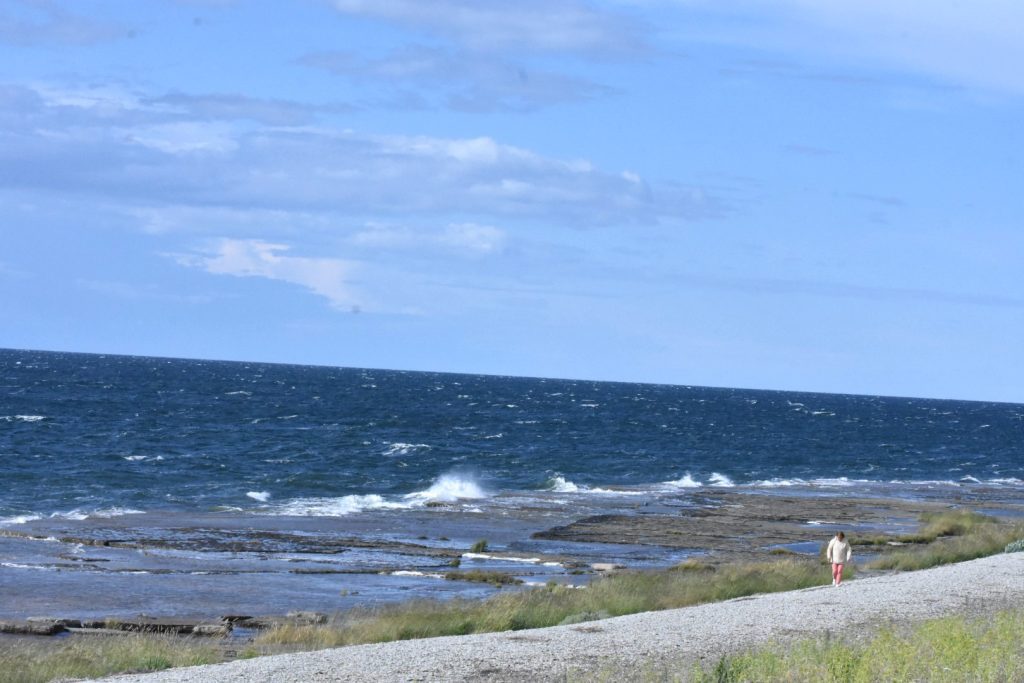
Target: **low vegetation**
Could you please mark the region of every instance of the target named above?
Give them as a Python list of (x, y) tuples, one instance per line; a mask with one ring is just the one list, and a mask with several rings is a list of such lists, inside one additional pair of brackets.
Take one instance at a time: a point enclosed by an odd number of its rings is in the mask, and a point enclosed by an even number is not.
[(990, 517), (966, 511), (957, 511), (923, 518), (924, 525), (917, 536), (929, 539), (917, 547), (903, 548), (886, 554), (868, 563), (867, 568), (876, 569), (910, 571), (979, 558), (1002, 552), (1010, 542), (1021, 537), (1024, 532), (1024, 526), (1017, 524), (1009, 524)]
[(693, 561), (679, 565), (676, 571), (654, 572), (621, 572), (597, 579), (583, 590), (555, 584), (531, 590), (501, 593), (484, 600), (420, 601), (378, 608), (352, 610), (325, 627), (284, 626), (260, 635), (257, 643), (321, 647), (440, 636), (534, 628), (594, 619), (593, 615), (616, 616), (646, 611), (674, 608), (755, 594), (797, 589), (830, 583), (830, 574), (814, 559), (782, 559), (770, 561), (714, 567)]
[(495, 571), (487, 571), (475, 569), (467, 571), (451, 571), (444, 574), (444, 578), (448, 580), (455, 580), (472, 582), (487, 583), (497, 586), (514, 585), (521, 585), (523, 581), (507, 573)]
[(689, 677), (667, 670), (647, 680), (691, 680), (697, 683), (804, 681), (829, 681), (858, 683), (927, 681), (957, 683), (967, 681), (999, 683), (1024, 680), (1024, 610), (1014, 610), (981, 620), (971, 620), (955, 617), (927, 621), (903, 633), (890, 629), (883, 630), (865, 642), (850, 643), (817, 639), (766, 648), (722, 658), (715, 664), (694, 670)]
[(43, 683), (57, 679), (97, 678), (115, 673), (155, 671), (175, 667), (214, 663), (222, 660), (221, 653), (216, 646), (189, 638), (135, 634), (135, 635), (72, 639), (59, 643), (34, 641), (23, 639), (0, 641), (0, 678), (6, 683)]

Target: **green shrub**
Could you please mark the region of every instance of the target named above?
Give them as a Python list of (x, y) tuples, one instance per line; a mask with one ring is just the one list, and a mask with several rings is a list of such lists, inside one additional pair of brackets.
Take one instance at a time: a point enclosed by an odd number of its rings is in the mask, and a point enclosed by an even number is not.
[(1010, 543), (1005, 546), (1004, 551), (1007, 553), (1020, 552), (1024, 551), (1024, 539), (1020, 539)]
[(476, 542), (471, 546), (469, 551), (475, 553), (482, 553), (488, 551), (488, 543), (486, 539), (481, 539)]

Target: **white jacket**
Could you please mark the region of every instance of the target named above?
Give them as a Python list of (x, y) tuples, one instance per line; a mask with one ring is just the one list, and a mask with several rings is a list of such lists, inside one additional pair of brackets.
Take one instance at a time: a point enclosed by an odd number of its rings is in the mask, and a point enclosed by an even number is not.
[(844, 564), (848, 563), (852, 555), (852, 549), (850, 543), (845, 540), (841, 541), (833, 537), (829, 543), (826, 552), (827, 562), (835, 564)]

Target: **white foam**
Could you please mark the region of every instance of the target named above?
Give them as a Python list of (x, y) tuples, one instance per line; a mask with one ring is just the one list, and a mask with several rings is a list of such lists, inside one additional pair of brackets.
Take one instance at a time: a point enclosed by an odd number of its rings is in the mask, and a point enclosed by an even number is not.
[(725, 487), (734, 487), (735, 485), (731, 479), (725, 475), (716, 472), (712, 472), (709, 483), (710, 486)]
[(40, 515), (33, 515), (19, 515), (12, 517), (0, 519), (0, 525), (24, 524), (24, 523), (41, 519)]
[(231, 396), (239, 395), (248, 396), (252, 396), (252, 392), (247, 391), (243, 390), (234, 391), (228, 392), (224, 395)]
[(54, 571), (55, 567), (50, 567), (9, 562), (0, 562), (0, 567), (19, 569), (25, 569), (49, 571)]
[(246, 493), (246, 496), (259, 502), (265, 503), (271, 498), (271, 494), (266, 491), (250, 491)]
[(751, 486), (763, 487), (767, 488), (796, 486), (806, 484), (807, 482), (801, 479), (771, 479), (752, 482)]
[(314, 516), (335, 517), (348, 515), (366, 510), (383, 509), (405, 509), (411, 505), (388, 501), (378, 494), (351, 495), (335, 498), (310, 498), (293, 500), (274, 509), (273, 514), (291, 516)]
[(446, 474), (439, 477), (428, 489), (404, 495), (405, 500), (424, 502), (436, 501), (443, 502), (454, 502), (465, 499), (477, 499), (486, 498), (488, 494), (474, 481), (469, 478), (465, 478), (452, 474)]
[(388, 447), (383, 454), (385, 456), (403, 456), (420, 449), (429, 449), (432, 447), (427, 444), (413, 444), (407, 443), (396, 442), (392, 443), (388, 443)]
[(543, 562), (541, 558), (510, 557), (502, 556), (496, 556), (483, 553), (478, 553), (469, 552), (461, 554), (462, 559), (471, 560), (489, 560), (501, 562), (511, 562), (533, 564), (540, 564), (544, 566), (558, 567), (563, 566), (559, 563), (555, 562)]
[(111, 518), (121, 516), (137, 514), (145, 514), (145, 511), (130, 508), (116, 507), (103, 509), (87, 513), (81, 517), (76, 516), (68, 518), (75, 519), (84, 519), (89, 517), (100, 518)]
[(131, 456), (123, 456), (124, 460), (133, 462), (136, 461), (141, 461), (146, 460), (146, 456), (136, 455)]
[(703, 485), (692, 478), (688, 471), (684, 476), (677, 480), (664, 482), (665, 484), (679, 488), (695, 488), (700, 487)]
[(580, 491), (580, 489), (577, 485), (561, 476), (554, 476), (549, 482), (550, 490), (561, 493), (575, 493)]
[(397, 570), (389, 573), (390, 576), (406, 576), (421, 577), (439, 579), (445, 579), (444, 575), (436, 573), (428, 573), (412, 570)]
[(38, 415), (9, 415), (0, 417), (0, 420), (11, 422), (17, 421), (26, 422), (38, 422), (47, 419), (46, 416)]

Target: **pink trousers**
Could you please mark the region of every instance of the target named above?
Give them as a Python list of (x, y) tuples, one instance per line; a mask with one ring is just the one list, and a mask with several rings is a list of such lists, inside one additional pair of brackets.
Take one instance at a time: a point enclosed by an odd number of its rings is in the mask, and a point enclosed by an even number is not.
[(844, 564), (836, 563), (832, 563), (832, 572), (833, 578), (836, 584), (841, 583), (842, 579), (842, 575)]

